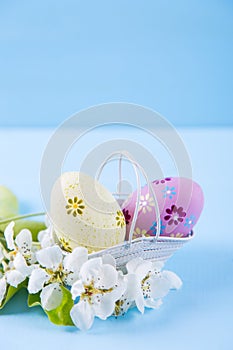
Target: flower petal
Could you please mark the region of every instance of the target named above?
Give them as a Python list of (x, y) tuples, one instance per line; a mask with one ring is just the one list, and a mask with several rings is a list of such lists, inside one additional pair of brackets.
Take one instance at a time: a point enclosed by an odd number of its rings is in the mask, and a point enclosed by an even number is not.
[(6, 291), (7, 287), (7, 283), (5, 277), (2, 277), (0, 280), (0, 306), (5, 296)]
[(102, 256), (102, 260), (103, 264), (107, 264), (112, 265), (115, 269), (116, 267), (116, 261), (112, 255), (110, 254), (106, 254)]
[(20, 251), (25, 254), (29, 252), (30, 252), (32, 245), (32, 237), (31, 233), (28, 229), (24, 229), (20, 231), (20, 232), (16, 237), (15, 241)]
[(18, 285), (25, 280), (26, 277), (20, 272), (16, 270), (13, 270), (6, 272), (5, 277), (6, 275), (7, 283), (16, 288), (17, 288)]
[(54, 284), (50, 284), (43, 288), (41, 293), (40, 296), (41, 300), (41, 304), (44, 310), (50, 311), (56, 308), (61, 304), (63, 295), (62, 291), (59, 285), (59, 283), (52, 283)]
[(182, 281), (174, 272), (165, 270), (162, 272), (162, 276), (168, 280), (170, 284), (170, 289), (179, 289), (182, 285)]
[(72, 297), (74, 300), (84, 292), (85, 292), (85, 290), (83, 284), (81, 280), (80, 280), (76, 282), (72, 285), (71, 291)]
[(75, 272), (77, 271), (79, 272), (81, 267), (88, 259), (88, 252), (86, 248), (82, 247), (76, 247), (73, 251), (73, 252), (67, 255), (64, 259), (63, 264), (64, 270), (68, 271), (67, 272), (71, 271)]
[(66, 277), (63, 277), (63, 281), (65, 285), (70, 286), (72, 286), (79, 278), (79, 272), (71, 272), (73, 271), (69, 272), (70, 273), (64, 276)]
[(144, 312), (144, 304), (145, 300), (142, 293), (140, 295), (139, 293), (136, 299), (135, 298), (135, 303), (138, 310), (143, 314)]
[(148, 308), (158, 309), (162, 304), (162, 299), (158, 299), (154, 300), (153, 298), (146, 298), (145, 301), (145, 306)]
[(14, 229), (13, 231), (15, 224), (12, 220), (12, 223), (11, 221), (7, 227), (6, 227), (4, 231), (4, 235), (6, 240), (7, 246), (9, 250), (13, 250), (17, 247), (15, 247), (14, 238)]
[(40, 291), (43, 287), (46, 281), (47, 282), (49, 280), (49, 276), (46, 272), (46, 271), (40, 268), (37, 268), (33, 270), (29, 279), (28, 286), (28, 290), (30, 294), (34, 294)]
[(146, 261), (140, 258), (135, 258), (128, 262), (126, 266), (129, 273), (135, 273), (141, 281), (151, 270), (152, 272), (152, 262), (150, 261)]
[(126, 290), (123, 295), (122, 298), (124, 301), (126, 298), (126, 306), (124, 307), (126, 312), (130, 305), (128, 306), (127, 307), (127, 302), (132, 303), (134, 301), (139, 311), (142, 313), (144, 312), (144, 300), (143, 293), (141, 287), (141, 281), (136, 274), (126, 274), (124, 278), (127, 283), (126, 286), (127, 284)]
[(62, 261), (63, 254), (61, 248), (58, 246), (51, 246), (53, 247), (48, 247), (37, 252), (36, 255), (38, 261), (42, 266), (50, 269), (55, 270), (57, 269), (59, 265)]
[(51, 246), (55, 244), (54, 239), (53, 241), (52, 233), (50, 228), (48, 228), (48, 229), (40, 231), (38, 234), (38, 241), (40, 242), (41, 248), (46, 248)]
[(112, 293), (106, 293), (108, 294), (101, 295), (99, 298), (99, 302), (94, 303), (93, 308), (96, 316), (103, 320), (107, 320), (105, 319), (113, 314), (113, 311), (114, 313), (116, 299), (114, 297)]
[(153, 261), (152, 263), (152, 267), (153, 271), (158, 273), (159, 272), (161, 271), (164, 265), (164, 262), (160, 261)]
[(99, 272), (95, 277), (94, 281), (96, 282), (94, 283), (96, 288), (105, 289), (109, 289), (115, 286), (117, 282), (118, 276), (118, 274), (115, 268), (111, 265), (107, 264), (103, 264)]
[(81, 330), (88, 330), (92, 326), (94, 319), (94, 312), (92, 308), (88, 302), (84, 300), (73, 306), (70, 312), (70, 317), (71, 315), (72, 320), (76, 327), (77, 327)]
[(137, 265), (139, 266), (137, 267), (135, 272), (136, 274), (139, 278), (141, 280), (149, 273), (152, 271), (152, 262), (147, 260), (147, 261), (144, 260), (141, 264)]
[(128, 273), (135, 273), (136, 269), (140, 263), (141, 264), (143, 261), (143, 259), (141, 258), (135, 258), (131, 260), (126, 264), (126, 266)]
[(40, 242), (42, 248), (45, 248), (50, 247), (54, 245), (54, 241), (53, 240), (49, 235), (45, 235), (41, 241)]
[(32, 266), (28, 266), (25, 259), (24, 258), (21, 253), (18, 252), (16, 255), (16, 257), (14, 259), (13, 264), (16, 270), (20, 272), (22, 275), (26, 277), (30, 275), (33, 268)]
[(127, 283), (127, 288), (125, 293), (124, 294), (128, 300), (129, 299), (131, 301), (135, 301), (140, 293), (141, 294), (142, 294), (141, 289), (141, 282), (137, 276), (136, 274), (127, 274), (125, 277), (125, 279)]
[(155, 299), (160, 298), (162, 298), (168, 294), (170, 287), (170, 282), (165, 278), (161, 276), (157, 277), (158, 276), (151, 276), (148, 281), (150, 284), (151, 293), (151, 297)]
[(80, 270), (80, 276), (83, 282), (87, 284), (97, 275), (99, 270), (101, 269), (102, 263), (102, 259), (101, 257), (97, 257), (89, 260), (83, 264)]

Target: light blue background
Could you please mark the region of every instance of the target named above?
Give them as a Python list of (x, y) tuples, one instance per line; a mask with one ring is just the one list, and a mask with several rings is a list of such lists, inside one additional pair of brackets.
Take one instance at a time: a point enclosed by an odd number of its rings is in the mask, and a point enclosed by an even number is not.
[(16, 1), (0, 1), (0, 125), (11, 126), (56, 126), (66, 118), (79, 110), (99, 103), (115, 101), (126, 101), (144, 105), (156, 110), (169, 119), (175, 126), (184, 125), (233, 125), (233, 2), (229, 0), (186, 1), (182, 0), (171, 1), (157, 0), (144, 1), (120, 0), (79, 1), (75, 0), (61, 1), (50, 0), (32, 1), (26, 0)]
[[(114, 101), (125, 101), (144, 105), (158, 111), (176, 126), (190, 126), (178, 129), (190, 154), (193, 166), (193, 178), (203, 187), (205, 198), (204, 211), (195, 229), (196, 238), (173, 256), (165, 266), (176, 272), (184, 282), (182, 289), (167, 296), (159, 311), (147, 310), (143, 317), (134, 309), (121, 320), (110, 319), (105, 322), (96, 320), (93, 328), (87, 333), (82, 333), (72, 328), (58, 327), (51, 325), (40, 308), (28, 309), (26, 305), (26, 295), (22, 291), (0, 313), (0, 331), (1, 347), (11, 349), (33, 349), (37, 350), (62, 349), (130, 349), (141, 350), (146, 348), (164, 350), (232, 350), (233, 338), (232, 328), (233, 320), (233, 239), (231, 223), (232, 211), (232, 191), (231, 180), (233, 176), (232, 158), (233, 138), (233, 113), (233, 2), (225, 0), (129, 1), (125, 0), (111, 1), (44, 1), (27, 1), (0, 0), (0, 155), (1, 163), (0, 182), (13, 190), (19, 198), (22, 212), (40, 211), (42, 207), (39, 182), (40, 161), (47, 143), (55, 127), (66, 118), (77, 111), (95, 104)], [(88, 135), (87, 148), (94, 142), (100, 142), (97, 136)], [(149, 151), (158, 151), (151, 142)], [(212, 128), (212, 126), (227, 126), (222, 128)], [(3, 128), (10, 125), (17, 128)]]

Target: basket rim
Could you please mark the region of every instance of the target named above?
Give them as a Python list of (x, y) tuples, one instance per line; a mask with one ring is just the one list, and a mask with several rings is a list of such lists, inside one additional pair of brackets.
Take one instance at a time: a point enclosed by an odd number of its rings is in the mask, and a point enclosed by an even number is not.
[(88, 254), (90, 256), (98, 254), (102, 254), (106, 251), (107, 253), (109, 250), (113, 250), (116, 248), (125, 247), (123, 246), (128, 247), (137, 243), (142, 242), (175, 242), (179, 243), (184, 242), (184, 243), (190, 241), (194, 238), (195, 235), (193, 231), (190, 232), (192, 233), (188, 236), (186, 237), (177, 237), (163, 236), (159, 236), (156, 240), (155, 237), (149, 236), (151, 237), (140, 237), (131, 241), (132, 242), (126, 241), (125, 241), (122, 243), (109, 247), (104, 248), (97, 251), (94, 251)]

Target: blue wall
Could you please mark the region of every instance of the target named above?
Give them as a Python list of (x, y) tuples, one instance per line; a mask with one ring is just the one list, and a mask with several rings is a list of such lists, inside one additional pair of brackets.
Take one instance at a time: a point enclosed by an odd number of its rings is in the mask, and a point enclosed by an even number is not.
[(158, 111), (176, 125), (233, 125), (233, 1), (221, 0), (181, 0), (171, 1), (159, 0), (137, 1), (133, 0), (63, 1), (54, 0), (26, 1), (0, 0), (0, 125), (19, 125), (23, 126), (56, 125), (75, 112), (94, 104), (115, 101), (124, 101), (138, 103), (152, 108)]

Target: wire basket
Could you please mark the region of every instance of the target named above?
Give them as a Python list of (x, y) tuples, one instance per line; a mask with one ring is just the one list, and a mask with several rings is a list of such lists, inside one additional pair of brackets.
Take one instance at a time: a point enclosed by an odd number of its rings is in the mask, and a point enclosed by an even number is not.
[[(125, 241), (121, 244), (89, 254), (90, 258), (111, 254), (115, 259), (117, 268), (124, 271), (127, 262), (135, 258), (140, 257), (146, 260), (165, 262), (170, 257), (187, 242), (193, 238), (193, 233), (192, 231), (188, 237), (181, 238), (160, 236), (161, 225), (160, 220), (160, 213), (157, 199), (152, 185), (148, 178), (146, 173), (142, 166), (137, 163), (127, 151), (118, 151), (120, 152), (115, 152), (108, 156), (101, 166), (96, 177), (98, 181), (106, 164), (111, 160), (119, 156), (119, 183), (121, 183), (122, 175), (122, 159), (123, 157), (131, 163), (135, 173), (137, 186), (137, 198), (134, 213), (128, 237), (126, 234)], [(140, 173), (142, 174), (145, 179), (154, 201), (157, 226), (156, 235), (153, 237), (141, 237), (133, 240), (133, 235), (139, 211), (139, 205), (141, 192)], [(121, 206), (124, 201), (122, 198), (127, 198), (129, 194), (120, 192), (122, 191), (119, 187), (119, 191), (113, 194)]]

